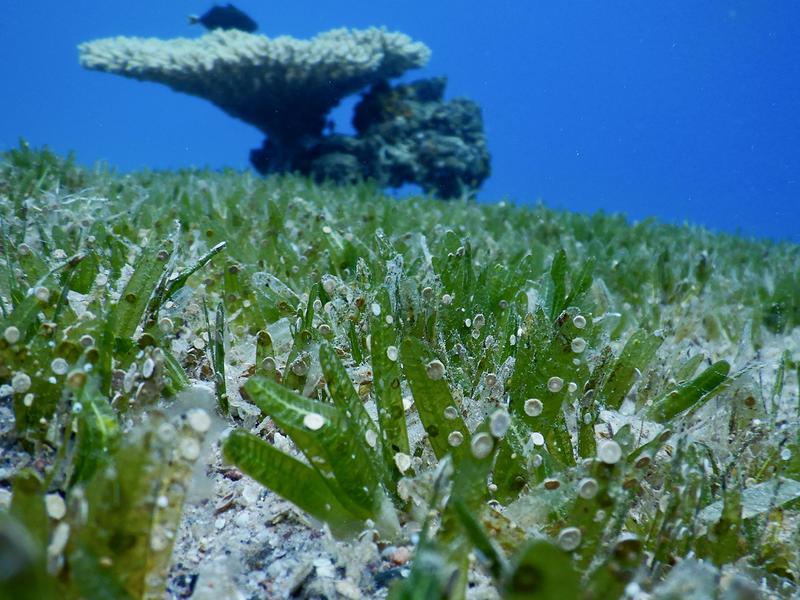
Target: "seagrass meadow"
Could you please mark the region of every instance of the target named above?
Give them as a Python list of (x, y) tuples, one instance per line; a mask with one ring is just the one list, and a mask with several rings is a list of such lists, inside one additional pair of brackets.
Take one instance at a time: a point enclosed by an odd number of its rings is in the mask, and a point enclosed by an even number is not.
[(521, 598), (791, 598), (800, 596), (800, 457), (798, 379), (800, 364), (800, 247), (648, 221), (630, 224), (623, 216), (419, 198), (393, 200), (371, 185), (333, 187), (290, 176), (264, 178), (235, 172), (141, 172), (122, 176), (102, 167), (91, 170), (24, 143), (1, 157), (0, 186), (0, 598), (62, 598)]

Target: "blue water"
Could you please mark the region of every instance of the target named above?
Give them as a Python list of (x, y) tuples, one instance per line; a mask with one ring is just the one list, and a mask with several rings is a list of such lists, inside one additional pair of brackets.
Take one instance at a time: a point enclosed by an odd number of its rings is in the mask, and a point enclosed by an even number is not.
[[(235, 3), (258, 21), (264, 34), (306, 37), (334, 27), (386, 25), (427, 43), (434, 50), (430, 65), (405, 79), (443, 74), (449, 76), (448, 97), (465, 95), (482, 105), (494, 172), (478, 196), (484, 201), (537, 202), (578, 211), (623, 211), (633, 220), (653, 215), (664, 221), (701, 223), (713, 229), (800, 242), (800, 4), (793, 2), (620, 2), (549, 2), (529, 0), (439, 2), (408, 0), (402, 2), (293, 0), (289, 2), (242, 0)], [(187, 25), (186, 14), (204, 12), (212, 3), (141, 0), (137, 2), (33, 1), (3, 2), (0, 25), (0, 150), (16, 146), (19, 136), (62, 152), (75, 149), (80, 163), (104, 160), (121, 170), (197, 166), (248, 168), (248, 150), (259, 145), (263, 135), (200, 99), (176, 94), (165, 87), (82, 70), (77, 63), (77, 43), (114, 34), (167, 37), (200, 35), (200, 29)], [(335, 112), (342, 130), (346, 109)]]

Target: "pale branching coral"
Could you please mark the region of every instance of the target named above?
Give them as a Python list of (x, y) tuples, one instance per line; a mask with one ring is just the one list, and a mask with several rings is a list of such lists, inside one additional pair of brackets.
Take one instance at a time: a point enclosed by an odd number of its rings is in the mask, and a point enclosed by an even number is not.
[(229, 114), (257, 127), (268, 135), (272, 147), (271, 170), (286, 170), (291, 167), (298, 146), (306, 136), (318, 137), (322, 134), (327, 113), (345, 97), (379, 81), (399, 76), (409, 69), (423, 66), (429, 60), (430, 48), (404, 34), (377, 28), (361, 30), (338, 29), (323, 33), (307, 41), (285, 36), (274, 38), (233, 30), (216, 30), (196, 39), (181, 38), (170, 40), (128, 37), (112, 37), (79, 45), (80, 61), (85, 68), (113, 73), (136, 79), (166, 84), (175, 90), (210, 100)]

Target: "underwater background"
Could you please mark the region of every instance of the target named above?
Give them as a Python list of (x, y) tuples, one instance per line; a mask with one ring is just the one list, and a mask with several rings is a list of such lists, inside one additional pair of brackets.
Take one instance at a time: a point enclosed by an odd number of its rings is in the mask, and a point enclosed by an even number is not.
[[(587, 2), (551, 3), (526, 1), (476, 2), (273, 2), (241, 0), (235, 4), (259, 22), (259, 33), (307, 38), (332, 28), (383, 25), (427, 44), (434, 52), (427, 67), (407, 73), (403, 81), (439, 75), (448, 77), (447, 98), (466, 96), (482, 107), (493, 172), (478, 194), (481, 201), (508, 199), (523, 205), (541, 200), (549, 206), (583, 212), (623, 212), (636, 221), (651, 215), (663, 221), (700, 223), (712, 229), (800, 242), (800, 5), (794, 2)], [(246, 150), (259, 144), (262, 134), (201, 99), (178, 94), (165, 87), (83, 70), (78, 63), (78, 43), (109, 36), (197, 37), (204, 31), (188, 24), (187, 15), (204, 13), (212, 4), (196, 1), (111, 3), (76, 1), (5, 2), (0, 20), (0, 151), (16, 147), (21, 136), (35, 146), (46, 144), (61, 154), (74, 149), (81, 164), (102, 160), (121, 170), (197, 167), (250, 169)], [(337, 131), (348, 132), (354, 97), (334, 112)]]

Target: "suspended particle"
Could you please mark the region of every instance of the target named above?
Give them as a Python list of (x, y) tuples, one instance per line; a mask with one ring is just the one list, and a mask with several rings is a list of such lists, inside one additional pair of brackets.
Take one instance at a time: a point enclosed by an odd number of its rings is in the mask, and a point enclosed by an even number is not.
[(16, 393), (25, 393), (30, 389), (31, 385), (31, 380), (30, 376), (26, 373), (22, 372), (18, 372), (12, 377), (11, 384), (12, 389)]
[(494, 446), (494, 442), (491, 436), (485, 432), (481, 432), (474, 436), (471, 443), (471, 451), (474, 457), (478, 459), (486, 458), (491, 452)]
[(509, 338), (509, 345), (511, 346), (515, 346), (517, 341), (517, 338), (515, 334), (511, 334)]
[(449, 445), (453, 447), (457, 447), (461, 445), (464, 439), (463, 434), (459, 431), (452, 431), (448, 436), (447, 440)]
[(391, 325), (394, 323), (394, 319), (393, 315), (389, 314), (385, 316), (385, 322), (387, 325)]
[(490, 417), (490, 433), (496, 438), (502, 438), (506, 433), (510, 425), (510, 417), (508, 412), (503, 409), (496, 409)]
[(396, 346), (391, 345), (387, 347), (386, 352), (387, 357), (390, 361), (395, 362), (398, 360), (399, 352)]
[(452, 406), (449, 406), (444, 409), (443, 414), (445, 419), (450, 420), (454, 420), (458, 418), (458, 412), (456, 408)]
[(575, 550), (580, 545), (582, 536), (580, 529), (573, 527), (569, 527), (562, 529), (558, 536), (558, 545), (565, 551), (569, 552)]
[(549, 478), (544, 480), (543, 484), (545, 489), (550, 490), (555, 490), (559, 488), (561, 484), (559, 480), (553, 478)]
[(472, 319), (468, 318), (464, 320), (464, 324), (467, 328), (471, 327), (472, 323)]
[(477, 313), (473, 318), (472, 322), (473, 326), (477, 329), (481, 329), (485, 324), (485, 316), (481, 313)]
[(374, 301), (371, 305), (371, 311), (374, 316), (380, 316), (381, 312), (381, 307), (379, 303), (375, 302)]
[(12, 325), (6, 328), (4, 332), (4, 337), (6, 341), (10, 344), (14, 344), (19, 341), (21, 336), (20, 331), (17, 327)]
[(581, 315), (576, 315), (573, 319), (573, 325), (578, 329), (582, 329), (586, 327), (587, 322), (585, 317)]
[(91, 347), (94, 343), (94, 338), (90, 335), (86, 334), (82, 336), (81, 336), (79, 340), (79, 343), (84, 347)]
[(407, 454), (398, 452), (394, 456), (394, 461), (396, 466), (401, 473), (403, 473), (409, 469), (411, 465), (411, 457)]
[(599, 490), (599, 485), (596, 479), (592, 478), (583, 478), (578, 483), (578, 493), (580, 497), (587, 500), (595, 497)]
[(620, 461), (622, 454), (622, 450), (619, 444), (613, 440), (606, 440), (599, 443), (597, 449), (597, 456), (603, 463), (611, 465), (615, 464)]
[(446, 305), (450, 305), (453, 301), (453, 297), (449, 294), (444, 294), (441, 299), (442, 304)]
[(445, 368), (443, 363), (436, 358), (427, 364), (426, 369), (428, 377), (432, 380), (441, 380), (445, 373)]
[(34, 293), (35, 297), (41, 302), (47, 302), (50, 297), (50, 291), (47, 287), (41, 286), (35, 287)]
[(331, 227), (327, 225), (324, 225), (322, 228), (322, 232), (327, 235), (330, 235), (333, 231)]
[(23, 405), (28, 408), (32, 406), (34, 399), (34, 394), (30, 393), (27, 393), (23, 398)]
[(526, 415), (533, 417), (539, 416), (543, 410), (543, 403), (538, 399), (534, 398), (530, 398), (525, 401), (524, 406), (524, 411)]
[(535, 447), (536, 446), (540, 447), (544, 445), (545, 441), (544, 436), (539, 432), (533, 432), (530, 436), (531, 441)]
[(569, 382), (567, 387), (568, 391), (568, 392), (572, 394), (576, 392), (578, 388), (577, 384), (574, 382)]
[(585, 339), (581, 337), (577, 337), (572, 340), (571, 345), (571, 350), (576, 353), (580, 354), (586, 349), (587, 343)]
[(303, 425), (308, 429), (314, 431), (321, 429), (325, 423), (325, 420), (323, 416), (317, 413), (307, 413), (303, 419)]
[(585, 412), (582, 418), (584, 424), (588, 425), (592, 423), (593, 419), (593, 414), (589, 412)]
[(57, 375), (63, 375), (67, 373), (69, 366), (66, 360), (60, 357), (54, 359), (51, 363), (51, 370)]
[(783, 448), (780, 453), (780, 456), (781, 460), (785, 461), (789, 461), (792, 457), (792, 453), (790, 449), (788, 448)]
[(422, 291), (422, 296), (424, 300), (429, 301), (433, 299), (434, 295), (434, 290), (430, 287), (425, 287)]
[(494, 386), (497, 382), (497, 377), (495, 373), (487, 373), (485, 377), (485, 381), (487, 386), (490, 387)]
[(327, 324), (323, 323), (318, 326), (318, 330), (321, 335), (323, 336), (327, 336), (331, 335), (332, 331), (331, 327)]
[(547, 386), (549, 390), (554, 393), (559, 392), (563, 387), (564, 382), (563, 379), (557, 376), (553, 376), (548, 379)]
[(543, 461), (543, 457), (539, 454), (535, 454), (532, 458), (532, 465), (534, 468), (538, 468), (542, 465)]

